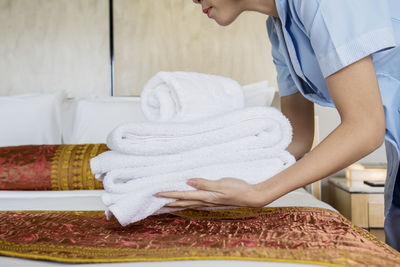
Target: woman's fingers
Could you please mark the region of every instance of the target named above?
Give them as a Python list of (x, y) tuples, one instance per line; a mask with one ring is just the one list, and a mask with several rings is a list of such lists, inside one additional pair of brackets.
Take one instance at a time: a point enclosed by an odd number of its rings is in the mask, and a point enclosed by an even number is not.
[[(264, 205), (264, 203), (260, 203), (260, 196), (254, 191), (254, 187), (242, 180), (235, 178), (225, 177), (227, 178), (222, 178), (216, 181), (209, 180), (201, 178), (195, 178), (189, 179), (187, 183), (198, 190), (162, 192), (155, 194), (156, 197), (172, 198), (177, 200), (174, 205), (177, 207), (193, 207), (192, 205), (208, 206), (203, 203), (214, 205), (247, 206), (251, 206), (249, 207)], [(185, 202), (177, 202), (179, 201), (187, 201)], [(187, 202), (189, 201), (196, 201), (194, 202)]]
[(218, 206), (216, 205), (211, 203), (207, 203), (202, 201), (192, 200), (179, 200), (175, 201), (165, 205), (165, 207), (176, 208), (194, 208), (205, 207), (209, 207)]
[(213, 203), (215, 201), (216, 197), (215, 192), (212, 192), (200, 190), (192, 190), (190, 191), (180, 191), (162, 192), (155, 194), (156, 197), (160, 197), (177, 199), (182, 200), (193, 200)]
[(216, 192), (218, 191), (220, 187), (219, 185), (219, 181), (214, 181), (201, 178), (192, 178), (187, 181), (187, 184), (197, 189), (203, 190), (206, 191)]

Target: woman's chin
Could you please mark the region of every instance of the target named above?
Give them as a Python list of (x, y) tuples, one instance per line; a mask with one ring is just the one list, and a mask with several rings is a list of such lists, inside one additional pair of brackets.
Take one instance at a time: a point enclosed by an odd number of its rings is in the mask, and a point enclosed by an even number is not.
[(231, 23), (227, 22), (224, 21), (222, 22), (216, 20), (217, 24), (219, 24), (221, 26), (227, 26)]
[(230, 16), (220, 17), (212, 17), (217, 23), (218, 24), (222, 26), (227, 26), (229, 25), (236, 20), (236, 18), (241, 14), (239, 13), (237, 14), (231, 14)]
[(214, 20), (221, 26), (227, 26), (231, 24), (234, 20), (235, 19), (221, 19), (215, 18)]

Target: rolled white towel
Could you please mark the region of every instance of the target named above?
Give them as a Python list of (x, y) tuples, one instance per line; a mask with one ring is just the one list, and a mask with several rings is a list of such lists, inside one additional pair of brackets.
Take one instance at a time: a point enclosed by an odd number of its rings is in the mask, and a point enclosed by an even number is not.
[(244, 142), (240, 140), (255, 136), (264, 136), (265, 143), (264, 147), (280, 149), (284, 149), (290, 144), (292, 136), (292, 129), (288, 120), (281, 112), (274, 108), (268, 107), (251, 107), (234, 111), (205, 120), (201, 120), (193, 122), (179, 123), (154, 123), (148, 122), (124, 124), (119, 126), (111, 132), (107, 138), (107, 146), (111, 149), (122, 153), (143, 156), (152, 156), (170, 154), (175, 154), (204, 147), (212, 146), (235, 141)]
[(214, 116), (237, 109), (244, 108), (244, 100), (243, 91), (240, 85), (235, 81), (229, 78), (208, 74), (189, 72), (159, 72), (147, 82), (141, 94), (141, 104), (143, 112), (148, 120), (160, 122), (172, 121), (176, 122), (181, 121), (191, 121)]
[(192, 190), (194, 189), (186, 184), (187, 179), (192, 178), (206, 178), (212, 180), (216, 180), (225, 177), (234, 177), (239, 178), (251, 184), (259, 183), (266, 180), (289, 166), (295, 162), (294, 158), (289, 153), (285, 152), (279, 158), (247, 161), (231, 164), (223, 164), (199, 168), (186, 171), (162, 175), (158, 175), (144, 179), (129, 180), (123, 184), (122, 179), (116, 184), (115, 176), (124, 177), (129, 177), (129, 172), (125, 170), (115, 170), (107, 174), (104, 180), (104, 186), (106, 191), (101, 198), (108, 208), (106, 213), (108, 216), (113, 215), (119, 220), (120, 224), (124, 226), (147, 217), (160, 210), (164, 205), (175, 200), (172, 199), (159, 198), (153, 196), (156, 192), (182, 190)]

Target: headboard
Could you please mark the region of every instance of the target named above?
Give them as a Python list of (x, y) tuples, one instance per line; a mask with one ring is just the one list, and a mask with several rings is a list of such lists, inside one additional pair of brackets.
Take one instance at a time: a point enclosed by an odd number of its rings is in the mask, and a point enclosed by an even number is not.
[[(2, 37), (0, 50), (0, 95), (8, 95), (35, 92), (50, 92), (62, 89), (67, 90), (70, 96), (109, 95), (111, 84), (110, 43), (112, 24), (115, 72), (114, 91), (116, 96), (135, 96), (139, 95), (145, 82), (159, 70), (173, 71), (177, 70), (203, 72), (229, 76), (243, 84), (267, 80), (275, 87), (276, 72), (272, 62), (265, 23), (267, 17), (261, 14), (251, 13), (241, 15), (236, 22), (227, 27), (221, 27), (202, 13), (201, 7), (188, 0), (56, 0), (0, 0), (0, 30)], [(112, 6), (113, 24), (110, 23), (110, 2)]]
[(38, 92), (52, 92), (60, 90), (66, 90), (70, 96), (103, 95), (108, 95), (110, 91), (110, 80), (108, 0), (0, 0), (0, 31), (1, 35), (0, 50), (0, 95), (11, 95)]

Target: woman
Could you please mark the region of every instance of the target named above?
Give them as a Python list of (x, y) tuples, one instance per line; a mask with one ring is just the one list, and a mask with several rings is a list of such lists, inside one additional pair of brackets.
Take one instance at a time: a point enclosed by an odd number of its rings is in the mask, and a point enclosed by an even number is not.
[[(200, 178), (189, 179), (188, 184), (199, 190), (183, 192), (159, 192), (158, 196), (178, 199), (168, 207), (194, 207), (228, 205), (256, 207), (263, 206), (293, 190), (333, 174), (370, 153), (380, 146), (385, 139), (388, 164), (388, 175), (385, 187), (385, 206), (386, 212), (385, 229), (387, 243), (400, 251), (400, 182), (399, 161), (400, 139), (400, 45), (400, 0), (385, 0), (378, 3), (373, 0), (194, 0), (194, 3), (200, 4), (204, 13), (221, 25), (230, 25), (242, 11), (257, 11), (270, 16), (267, 21), (267, 28), (272, 47), (272, 53), (277, 70), (282, 111), (292, 123), (294, 136), (288, 149), (298, 160), (294, 165), (264, 182), (256, 185), (251, 185), (237, 178), (223, 178), (217, 181), (211, 181)], [(341, 124), (322, 142), (310, 152), (314, 129), (314, 117), (313, 102), (326, 106), (336, 107), (341, 117)]]

